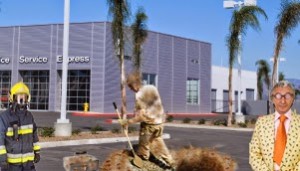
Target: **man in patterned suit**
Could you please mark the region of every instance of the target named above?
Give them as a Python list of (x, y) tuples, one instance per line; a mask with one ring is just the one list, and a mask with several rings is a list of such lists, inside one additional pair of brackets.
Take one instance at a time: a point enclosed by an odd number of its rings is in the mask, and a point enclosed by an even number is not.
[(249, 147), (250, 156), (249, 158), (249, 162), (251, 166), (254, 171), (300, 171), (300, 115), (296, 114), (296, 112), (291, 110), (291, 108), (295, 99), (295, 90), (289, 82), (285, 81), (280, 81), (272, 88), (271, 93), (271, 99), (274, 105), (275, 109), (275, 113), (268, 115), (260, 117), (257, 121)]

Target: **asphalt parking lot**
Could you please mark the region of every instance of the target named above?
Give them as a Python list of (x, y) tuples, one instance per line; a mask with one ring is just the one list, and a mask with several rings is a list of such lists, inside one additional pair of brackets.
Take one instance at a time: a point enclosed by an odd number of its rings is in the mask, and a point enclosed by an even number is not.
[[(248, 154), (249, 142), (251, 138), (252, 132), (251, 130), (243, 131), (219, 129), (195, 128), (185, 128), (166, 126), (165, 129), (165, 133), (171, 134), (171, 138), (164, 140), (170, 149), (179, 149), (188, 146), (192, 146), (202, 148), (212, 148), (224, 153), (231, 155), (237, 162), (239, 171), (251, 171), (250, 166), (248, 163)], [(47, 171), (51, 171), (55, 170), (59, 171), (63, 171), (63, 157), (75, 155), (74, 154), (79, 151), (85, 151), (89, 154), (93, 155), (99, 159), (101, 164), (106, 159), (111, 152), (128, 148), (127, 142), (121, 142), (117, 143), (110, 143), (90, 145), (68, 146), (42, 149), (41, 156), (42, 154), (42, 160), (37, 165), (37, 170)], [(107, 116), (105, 117), (93, 117), (73, 116), (69, 113), (67, 116), (72, 123), (73, 128), (88, 129), (98, 124), (107, 129), (118, 126), (119, 125), (108, 122), (112, 118)], [(33, 112), (37, 125), (41, 127), (48, 126), (53, 126), (55, 121), (59, 118), (59, 114), (54, 112), (52, 113), (47, 113)], [(213, 116), (195, 116), (191, 119), (197, 120), (201, 118), (206, 118), (207, 120), (215, 118), (226, 118), (228, 115), (217, 115)]]

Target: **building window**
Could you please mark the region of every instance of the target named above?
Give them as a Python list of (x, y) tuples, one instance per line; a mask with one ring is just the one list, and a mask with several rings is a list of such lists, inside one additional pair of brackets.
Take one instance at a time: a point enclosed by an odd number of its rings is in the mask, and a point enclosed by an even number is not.
[(11, 72), (9, 71), (0, 71), (0, 88), (1, 92), (0, 97), (1, 98), (0, 105), (0, 109), (4, 109), (8, 107), (9, 101), (9, 89), (11, 81)]
[[(69, 70), (68, 72), (67, 91), (67, 110), (74, 111), (82, 111), (83, 109), (83, 104), (85, 103), (89, 103), (90, 91), (90, 70)], [(59, 75), (62, 76), (61, 73), (63, 72), (59, 71)]]
[(229, 97), (229, 91), (227, 90), (223, 90), (223, 108), (222, 106), (223, 110), (224, 114), (225, 113), (229, 112), (229, 104), (228, 106), (229, 102), (229, 99), (228, 101)]
[(217, 112), (217, 89), (211, 89), (211, 111), (213, 112)]
[(41, 70), (37, 71), (20, 71), (20, 74), (23, 80), (23, 81), (29, 88), (31, 96), (30, 107), (30, 109), (41, 110), (48, 110), (49, 98), (49, 71), (46, 71)]
[(187, 83), (187, 104), (191, 104), (194, 105), (199, 104), (199, 80), (197, 79), (188, 78)]
[(146, 85), (148, 84), (156, 86), (156, 74), (143, 73), (142, 75), (143, 79), (143, 84)]
[(246, 89), (246, 100), (248, 100), (253, 101), (254, 99), (254, 89)]

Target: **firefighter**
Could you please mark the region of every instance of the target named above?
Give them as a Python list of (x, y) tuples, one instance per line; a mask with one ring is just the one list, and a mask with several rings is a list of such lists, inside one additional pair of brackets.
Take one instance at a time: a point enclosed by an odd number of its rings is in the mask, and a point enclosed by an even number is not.
[(18, 82), (11, 88), (10, 93), (9, 101), (10, 101), (9, 107), (7, 110), (0, 114), (0, 163), (1, 171), (35, 171), (34, 163), (39, 162), (40, 158), (40, 147), (38, 143), (37, 128), (32, 114), (28, 109), (31, 95), (28, 87), (22, 82)]
[(152, 85), (142, 85), (140, 78), (139, 72), (135, 72), (127, 76), (127, 84), (130, 89), (135, 92), (135, 98), (136, 100), (134, 112), (135, 116), (133, 118), (126, 120), (120, 119), (119, 122), (124, 126), (135, 123), (140, 122), (140, 126), (139, 141), (137, 153), (141, 158), (145, 160), (149, 160), (151, 148), (156, 149), (155, 157), (165, 160), (166, 164), (173, 168), (174, 166), (174, 162), (172, 157), (162, 137), (163, 131), (163, 124), (165, 121), (165, 115), (160, 96), (158, 91), (156, 87)]

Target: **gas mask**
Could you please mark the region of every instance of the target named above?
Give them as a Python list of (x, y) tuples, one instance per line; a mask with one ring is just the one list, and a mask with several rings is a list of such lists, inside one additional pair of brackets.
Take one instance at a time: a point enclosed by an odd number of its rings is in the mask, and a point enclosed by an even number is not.
[(28, 101), (28, 97), (27, 95), (22, 93), (23, 94), (15, 94), (14, 97), (14, 105), (13, 103), (14, 107), (15, 107), (20, 110), (22, 110), (27, 109)]

